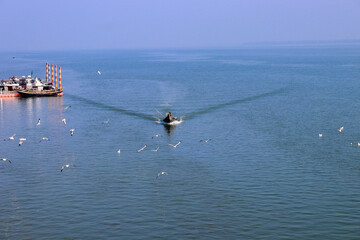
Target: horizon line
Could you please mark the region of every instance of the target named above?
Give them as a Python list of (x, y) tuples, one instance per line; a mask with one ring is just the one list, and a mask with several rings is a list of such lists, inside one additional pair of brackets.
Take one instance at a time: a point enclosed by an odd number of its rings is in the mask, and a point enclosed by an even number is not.
[(243, 43), (237, 46), (209, 46), (205, 47), (195, 46), (181, 47), (177, 46), (169, 47), (141, 47), (107, 48), (81, 48), (47, 49), (36, 49), (32, 50), (26, 49), (8, 50), (4, 49), (0, 49), (0, 52), (4, 53), (11, 52), (42, 52), (75, 51), (110, 51), (115, 50), (144, 51), (169, 50), (229, 50), (244, 49), (259, 48), (263, 47), (267, 48), (272, 47), (319, 47), (323, 46), (325, 47), (348, 46), (354, 46), (360, 45), (360, 39), (345, 39), (343, 40), (312, 40), (290, 41), (270, 41), (248, 42)]

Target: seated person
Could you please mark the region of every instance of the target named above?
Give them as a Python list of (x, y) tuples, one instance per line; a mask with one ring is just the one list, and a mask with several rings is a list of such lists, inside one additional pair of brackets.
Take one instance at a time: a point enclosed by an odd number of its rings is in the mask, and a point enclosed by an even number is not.
[(167, 116), (163, 119), (164, 122), (169, 123), (174, 121), (178, 119), (177, 118), (173, 116), (171, 112), (169, 112), (168, 114), (167, 112)]

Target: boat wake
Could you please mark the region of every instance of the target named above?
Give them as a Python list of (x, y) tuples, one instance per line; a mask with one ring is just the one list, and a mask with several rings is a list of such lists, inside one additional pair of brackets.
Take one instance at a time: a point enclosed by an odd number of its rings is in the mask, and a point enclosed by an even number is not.
[(206, 108), (200, 109), (191, 113), (186, 114), (186, 119), (192, 119), (204, 114), (209, 113), (228, 106), (249, 102), (267, 97), (275, 96), (283, 93), (286, 92), (287, 88), (280, 88), (270, 92), (264, 93), (257, 95), (244, 98), (235, 100), (228, 102), (212, 106)]
[(76, 100), (90, 105), (95, 106), (102, 109), (107, 109), (105, 110), (120, 112), (124, 114), (137, 117), (148, 120), (153, 120), (154, 118), (153, 116), (148, 114), (142, 113), (137, 112), (125, 109), (124, 109), (114, 106), (92, 100), (82, 97), (70, 94), (68, 94), (66, 95)]
[[(193, 119), (201, 115), (205, 114), (233, 105), (249, 102), (256, 100), (281, 94), (287, 91), (289, 88), (280, 88), (275, 90), (257, 95), (235, 100), (204, 108), (195, 111), (184, 115), (177, 120), (172, 122), (168, 123), (163, 122), (162, 119), (156, 118), (156, 123), (169, 126), (180, 125), (184, 120), (184, 116), (186, 116), (187, 120)], [(124, 114), (137, 117), (148, 120), (154, 120), (154, 116), (149, 114), (141, 113), (121, 108), (92, 100), (82, 97), (75, 95), (68, 94), (66, 95), (78, 101), (104, 109), (111, 111), (115, 111), (120, 112)]]

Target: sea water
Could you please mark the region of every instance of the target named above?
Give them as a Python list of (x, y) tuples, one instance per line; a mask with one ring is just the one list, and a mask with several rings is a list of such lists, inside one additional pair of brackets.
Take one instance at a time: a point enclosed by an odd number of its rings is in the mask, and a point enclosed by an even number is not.
[[(62, 67), (62, 84), (65, 95), (60, 97), (0, 99), (0, 158), (9, 158), (13, 163), (0, 161), (0, 239), (357, 239), (360, 235), (360, 151), (356, 144), (360, 141), (360, 90), (360, 46), (319, 47), (298, 47), (248, 48), (233, 50), (125, 50), (0, 53), (0, 79), (31, 74), (45, 79), (45, 62)], [(157, 123), (162, 117), (155, 109), (164, 114), (170, 111), (184, 122), (175, 126), (168, 126)], [(1, 141), (15, 134), (15, 141)], [(21, 137), (28, 138), (20, 147), (18, 142)], [(156, 179), (157, 174), (163, 171), (169, 173)], [(61, 171), (61, 167), (66, 164), (75, 164)], [(39, 142), (42, 137), (49, 137), (50, 141)], [(180, 142), (176, 149), (168, 145)], [(75, 129), (74, 136), (70, 135), (69, 129)], [(336, 130), (344, 125), (342, 134)], [(42, 124), (36, 126), (39, 117)], [(145, 144), (147, 148), (138, 152)], [(210, 139), (207, 143), (199, 140)], [(66, 117), (66, 126), (62, 121)]]

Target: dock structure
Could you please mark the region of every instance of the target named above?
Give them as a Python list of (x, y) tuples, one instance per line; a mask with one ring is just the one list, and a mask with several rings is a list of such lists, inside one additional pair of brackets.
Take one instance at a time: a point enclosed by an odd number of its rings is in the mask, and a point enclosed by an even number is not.
[(55, 88), (57, 89), (58, 88), (57, 85), (58, 85), (57, 82), (57, 67), (55, 64)]
[(52, 86), (54, 83), (54, 66), (52, 63), (51, 67), (52, 65), (51, 70), (51, 74), (52, 78), (51, 76), (52, 82)]
[(59, 88), (62, 89), (61, 82), (61, 67), (59, 67)]
[[(8, 98), (24, 96), (26, 94), (33, 96), (41, 96), (50, 95), (50, 93), (54, 96), (62, 96), (63, 94), (61, 74), (61, 67), (50, 63), (46, 63), (45, 79), (43, 80), (37, 77), (33, 78), (31, 75), (27, 76), (17, 77), (13, 76), (6, 80), (1, 80), (0, 85), (0, 98)], [(59, 73), (59, 79), (57, 78)]]
[(47, 77), (47, 81), (45, 82), (49, 83), (50, 81), (50, 76), (51, 68), (50, 70), (51, 67), (49, 63), (47, 65), (48, 70)]
[(8, 98), (19, 97), (22, 96), (18, 93), (14, 93), (13, 91), (2, 91), (1, 89), (0, 94), (0, 98)]
[(46, 63), (46, 84), (48, 81), (48, 63)]

